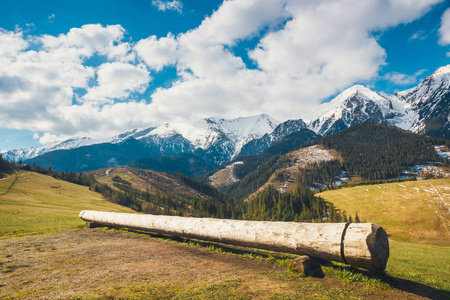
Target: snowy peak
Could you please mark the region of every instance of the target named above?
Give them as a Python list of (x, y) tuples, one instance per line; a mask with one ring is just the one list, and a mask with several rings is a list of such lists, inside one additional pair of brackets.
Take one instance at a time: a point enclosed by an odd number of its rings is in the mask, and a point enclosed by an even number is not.
[(396, 96), (401, 100), (409, 103), (416, 104), (420, 102), (427, 102), (432, 98), (441, 97), (446, 94), (450, 91), (450, 65), (447, 65), (438, 69), (431, 75), (427, 77), (417, 86), (411, 89), (397, 93)]
[(418, 133), (447, 138), (450, 138), (450, 64), (438, 69), (431, 75), (427, 77), (417, 86), (408, 90), (392, 95), (374, 92), (364, 86), (356, 85), (344, 91), (328, 103), (322, 104), (320, 108), (313, 114), (309, 125), (312, 130), (321, 135), (328, 135), (362, 122), (369, 120), (381, 123), (385, 123)]
[(430, 77), (430, 79), (437, 79), (439, 77), (450, 76), (450, 65), (446, 65), (446, 66), (441, 67), (436, 70)]
[(361, 85), (356, 85), (345, 90), (340, 94), (328, 103), (322, 104), (318, 111), (312, 116), (315, 116), (310, 124), (312, 130), (321, 135), (328, 135), (361, 122), (368, 120), (380, 121), (385, 120), (389, 120), (399, 115), (399, 112), (394, 110), (394, 106), (397, 107), (399, 105), (392, 103), (396, 100), (391, 97), (374, 92), (367, 88)]
[(418, 133), (431, 135), (446, 138), (450, 138), (450, 64), (438, 69), (431, 75), (427, 77), (416, 87), (396, 94), (399, 100), (407, 103), (411, 106), (407, 109), (407, 113), (415, 116), (410, 129)]
[(136, 129), (130, 130), (116, 136), (101, 139), (81, 138), (76, 138), (32, 148), (28, 149), (13, 150), (2, 154), (4, 158), (12, 161), (27, 160), (46, 153), (58, 150), (68, 150), (98, 144), (119, 144), (129, 139), (135, 139), (152, 151), (164, 155), (192, 152), (197, 149), (201, 149), (210, 153), (215, 152), (214, 164), (220, 164), (228, 160), (237, 155), (244, 144), (253, 139), (262, 137), (264, 134), (271, 133), (279, 123), (267, 115), (255, 115), (257, 116), (243, 117), (228, 120), (220, 118), (209, 118), (203, 119), (192, 124), (186, 123), (167, 123), (161, 126)]
[(231, 134), (238, 138), (246, 138), (254, 136), (261, 136), (267, 133), (272, 132), (279, 122), (273, 119), (264, 113), (260, 115), (245, 117), (241, 117), (229, 120), (224, 119), (210, 118), (203, 119), (195, 123), (195, 126), (204, 127), (214, 130), (218, 130), (226, 134)]
[(220, 118), (206, 118), (198, 121), (192, 124), (178, 123), (168, 123), (158, 127), (150, 132), (146, 135), (141, 137), (140, 139), (150, 136), (157, 136), (161, 138), (168, 138), (179, 134), (192, 143), (195, 148), (206, 149), (218, 141), (222, 137), (226, 136), (230, 141), (236, 145), (236, 150), (239, 150), (241, 146), (249, 140), (261, 137), (265, 134), (272, 132), (279, 122), (271, 118), (266, 114), (247, 117), (241, 117), (229, 120)]

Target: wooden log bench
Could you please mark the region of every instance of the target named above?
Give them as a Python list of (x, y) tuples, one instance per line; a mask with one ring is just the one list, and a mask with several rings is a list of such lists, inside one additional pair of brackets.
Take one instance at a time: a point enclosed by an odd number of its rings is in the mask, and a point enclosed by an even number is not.
[(372, 223), (309, 223), (253, 221), (205, 218), (196, 218), (158, 215), (118, 213), (84, 210), (78, 216), (91, 224), (93, 228), (97, 224), (104, 226), (119, 227), (189, 238), (235, 245), (293, 254), (302, 255), (349, 264), (356, 267), (378, 272), (385, 270), (389, 254), (389, 246), (387, 234), (382, 227)]

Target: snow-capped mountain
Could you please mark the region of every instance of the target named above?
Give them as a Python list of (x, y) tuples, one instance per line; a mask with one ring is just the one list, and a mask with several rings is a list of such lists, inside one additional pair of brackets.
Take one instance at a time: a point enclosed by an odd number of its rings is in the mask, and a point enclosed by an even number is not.
[(265, 150), (275, 143), (279, 141), (285, 137), (295, 132), (305, 130), (309, 131), (307, 124), (303, 120), (300, 119), (296, 120), (288, 120), (280, 124), (270, 133), (264, 134), (261, 138), (257, 138), (250, 141), (243, 146), (240, 153), (248, 155), (249, 154), (256, 154)]
[(364, 86), (356, 85), (344, 91), (331, 101), (322, 105), (317, 111), (310, 115), (312, 121), (307, 125), (319, 135), (328, 135), (362, 122), (369, 120), (396, 126), (403, 129), (419, 133), (450, 139), (450, 65), (440, 68), (414, 88), (392, 95), (374, 92)]
[(134, 129), (121, 134), (116, 136), (105, 138), (99, 139), (95, 139), (87, 137), (73, 138), (68, 139), (61, 142), (54, 142), (37, 147), (35, 147), (24, 149), (16, 149), (12, 150), (2, 153), (2, 157), (8, 160), (17, 162), (21, 160), (25, 161), (30, 159), (44, 154), (50, 152), (60, 150), (66, 150), (99, 144), (109, 143), (113, 144), (117, 144), (122, 142), (130, 137), (137, 138), (141, 135), (145, 135), (149, 131), (154, 129), (156, 127), (151, 127), (144, 129)]
[[(94, 155), (88, 153), (89, 151), (100, 153), (108, 149), (109, 157), (105, 154), (105, 166), (119, 165), (127, 162), (125, 151), (131, 151), (130, 159), (151, 158), (189, 153), (194, 153), (212, 166), (216, 167), (230, 160), (239, 153), (243, 145), (250, 141), (261, 137), (265, 134), (272, 132), (279, 122), (266, 115), (249, 116), (229, 120), (216, 118), (206, 118), (192, 124), (169, 123), (156, 127), (151, 127), (131, 130), (113, 137), (101, 139), (79, 138), (67, 140), (61, 143), (56, 143), (28, 149), (13, 150), (3, 153), (3, 158), (18, 162), (19, 160), (30, 161), (37, 157), (46, 156), (51, 160), (49, 154), (57, 152), (58, 156), (64, 155), (62, 151), (75, 150), (79, 153), (84, 153), (90, 160)], [(82, 164), (77, 161), (78, 171), (83, 168), (90, 169), (89, 164)], [(126, 145), (134, 145), (137, 149), (129, 150)], [(137, 143), (129, 142), (134, 139)], [(85, 158), (77, 158), (82, 160)]]
[(134, 129), (112, 137), (102, 139), (80, 138), (69, 139), (61, 143), (55, 143), (28, 149), (11, 150), (1, 155), (8, 160), (35, 163), (45, 167), (51, 166), (58, 170), (85, 171), (103, 167), (122, 166), (141, 159), (152, 159), (164, 156), (184, 155), (201, 161), (213, 168), (231, 160), (239, 154), (255, 154), (265, 150), (276, 142), (293, 133), (303, 133), (311, 139), (321, 135), (328, 135), (368, 120), (388, 124), (419, 133), (450, 139), (450, 64), (437, 70), (414, 88), (392, 95), (372, 91), (364, 86), (357, 85), (347, 89), (328, 103), (322, 104), (319, 109), (311, 114), (308, 124), (301, 120), (289, 120), (281, 124), (267, 115), (261, 115), (232, 119), (206, 118), (192, 124), (169, 123), (156, 127)]
[[(409, 106), (406, 110), (407, 115), (411, 116), (411, 121), (410, 128), (406, 128), (418, 133), (447, 138), (450, 139), (450, 64), (438, 69), (430, 76), (425, 78), (425, 80), (416, 87), (396, 94), (397, 98)], [(397, 126), (401, 127), (402, 123)]]
[(369, 120), (376, 122), (392, 124), (396, 123), (399, 118), (403, 117), (401, 110), (402, 104), (395, 97), (384, 94), (376, 93), (365, 87), (360, 85), (356, 85), (345, 90), (330, 102), (322, 104), (316, 112), (312, 114), (312, 121), (309, 125), (311, 129), (320, 135), (328, 135), (362, 122)]

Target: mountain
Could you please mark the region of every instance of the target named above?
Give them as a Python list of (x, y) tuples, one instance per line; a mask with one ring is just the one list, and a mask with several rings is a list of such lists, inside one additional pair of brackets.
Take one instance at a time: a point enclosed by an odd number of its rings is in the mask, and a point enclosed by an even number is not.
[(425, 80), (416, 87), (396, 94), (398, 98), (409, 105), (407, 113), (414, 117), (410, 128), (417, 133), (450, 139), (450, 64), (438, 69), (430, 76), (425, 78)]
[(307, 125), (318, 134), (326, 136), (359, 123), (370, 120), (379, 123), (393, 125), (402, 129), (409, 130), (421, 134), (450, 139), (450, 65), (437, 69), (431, 76), (426, 77), (417, 87), (391, 95), (374, 92), (364, 86), (356, 85), (344, 91), (331, 101), (323, 104), (318, 110), (310, 115), (311, 122)]
[[(265, 134), (272, 132), (279, 122), (266, 115), (258, 115), (249, 117), (232, 119), (206, 118), (192, 124), (168, 123), (158, 127), (153, 127), (131, 130), (117, 136), (97, 140), (86, 138), (73, 139), (62, 142), (29, 149), (15, 150), (4, 153), (3, 158), (17, 162), (21, 160), (30, 164), (34, 163), (46, 167), (51, 167), (56, 170), (88, 171), (100, 168), (123, 166), (134, 161), (142, 159), (155, 159), (163, 156), (168, 157), (183, 154), (195, 154), (195, 159), (191, 156), (183, 156), (189, 161), (196, 161), (190, 172), (196, 173), (195, 167), (207, 171), (229, 161), (239, 153), (243, 145), (254, 139), (258, 139)], [(147, 163), (160, 168), (161, 160)], [(178, 157), (181, 166), (188, 166), (187, 162), (181, 163)], [(168, 161), (174, 162), (176, 160), (170, 159)]]
[(374, 92), (364, 86), (356, 85), (344, 91), (328, 103), (322, 104), (320, 108), (314, 113), (316, 116), (310, 124), (310, 128), (318, 134), (324, 136), (332, 134), (344, 129), (368, 120), (380, 123), (395, 124), (398, 118), (403, 117), (400, 107), (402, 106), (399, 100), (395, 97)]
[(188, 153), (181, 154), (169, 156), (163, 156), (156, 158), (144, 158), (133, 161), (127, 164), (129, 167), (139, 169), (152, 170), (158, 172), (180, 173), (192, 177), (196, 177), (204, 174), (212, 170), (212, 167), (203, 160), (197, 157), (196, 155)]
[[(291, 190), (298, 185), (316, 187), (339, 184), (343, 181), (368, 181), (394, 179), (402, 176), (403, 172), (416, 165), (431, 164), (441, 165), (444, 161), (433, 146), (445, 144), (445, 139), (429, 137), (406, 131), (396, 127), (368, 121), (352, 126), (337, 133), (315, 139), (295, 147), (284, 147), (285, 151), (281, 152), (271, 150), (279, 143), (256, 155), (239, 156), (234, 159), (233, 174), (237, 180), (227, 185), (223, 184), (219, 187), (227, 197), (238, 199), (250, 199), (255, 193), (270, 185), (282, 192)], [(279, 142), (284, 144), (298, 133), (293, 133)], [(214, 174), (208, 178), (214, 184)], [(268, 151), (274, 155), (267, 155)]]
[(134, 129), (112, 137), (99, 139), (83, 138), (70, 139), (60, 143), (55, 143), (28, 149), (12, 150), (1, 154), (5, 159), (17, 162), (21, 160), (28, 163), (35, 163), (46, 167), (50, 166), (58, 170), (87, 171), (102, 167), (124, 166), (128, 164), (145, 166), (161, 170), (164, 160), (172, 165), (171, 170), (177, 163), (184, 174), (196, 174), (216, 168), (232, 160), (240, 154), (249, 155), (260, 153), (270, 148), (285, 137), (290, 136), (291, 144), (297, 146), (295, 132), (302, 142), (305, 134), (312, 138), (310, 130), (314, 131), (316, 137), (329, 135), (363, 122), (368, 121), (394, 126), (417, 133), (450, 139), (450, 65), (438, 69), (414, 88), (392, 95), (375, 92), (364, 86), (356, 85), (345, 90), (331, 101), (320, 106), (318, 110), (311, 114), (307, 124), (302, 119), (284, 121), (282, 124), (265, 114), (234, 119), (206, 118), (194, 123), (169, 123), (156, 127)]
[(298, 132), (304, 130), (308, 130), (308, 127), (304, 121), (300, 119), (296, 120), (289, 120), (282, 123), (277, 126), (273, 131), (274, 132), (264, 134), (261, 138), (254, 139), (250, 141), (241, 148), (240, 154), (246, 155), (259, 153), (265, 150), (275, 143), (281, 140), (285, 137), (293, 133)]

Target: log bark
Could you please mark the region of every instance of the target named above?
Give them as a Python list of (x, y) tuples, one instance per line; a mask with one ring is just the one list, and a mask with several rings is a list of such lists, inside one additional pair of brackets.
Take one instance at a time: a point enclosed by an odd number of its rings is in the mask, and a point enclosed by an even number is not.
[(196, 239), (230, 244), (287, 253), (310, 256), (349, 264), (353, 266), (375, 271), (381, 271), (385, 269), (389, 254), (388, 238), (385, 231), (380, 226), (370, 223), (306, 223), (284, 222), (251, 221), (205, 218), (193, 218), (170, 216), (118, 213), (91, 211), (82, 211), (78, 216), (84, 220), (108, 226), (121, 227), (177, 236)]

